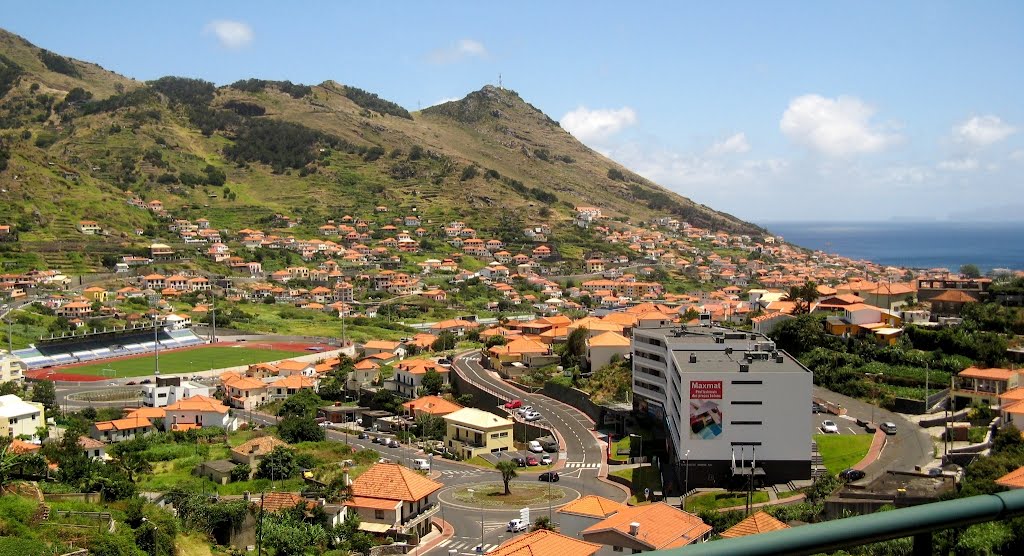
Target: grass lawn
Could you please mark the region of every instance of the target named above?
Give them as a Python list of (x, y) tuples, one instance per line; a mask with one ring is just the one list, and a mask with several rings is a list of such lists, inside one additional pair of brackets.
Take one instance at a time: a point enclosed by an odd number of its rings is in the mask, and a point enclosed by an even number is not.
[[(457, 501), (475, 506), (494, 507), (507, 507), (520, 508), (527, 505), (540, 503), (549, 500), (559, 500), (565, 495), (564, 491), (558, 487), (547, 483), (527, 482), (512, 480), (510, 484), (510, 495), (504, 495), (504, 484), (500, 481), (456, 488), (453, 496)], [(471, 487), (474, 492), (468, 492)]]
[(647, 464), (646, 466), (638, 468), (631, 468), (614, 472), (611, 474), (617, 477), (624, 478), (631, 481), (631, 490), (632, 494), (629, 500), (630, 504), (644, 503), (644, 489), (648, 488), (653, 492), (662, 489), (661, 476), (657, 469)]
[(210, 542), (199, 535), (194, 533), (179, 533), (175, 539), (175, 546), (177, 553), (181, 556), (211, 556), (212, 554)]
[[(159, 355), (161, 375), (185, 374), (189, 373), (251, 364), (299, 356), (304, 354), (298, 352), (244, 347), (202, 347), (188, 350), (163, 352)], [(67, 368), (68, 373), (103, 376), (103, 369), (113, 369), (117, 371), (116, 378), (153, 375), (154, 358), (149, 356), (137, 358), (108, 361), (91, 365)]]
[[(686, 501), (686, 511), (693, 513), (697, 513), (703, 510), (711, 510), (744, 505), (746, 502), (746, 493), (742, 492), (710, 492), (688, 497)], [(769, 496), (766, 492), (758, 491), (753, 492), (753, 503), (760, 503), (769, 501)]]
[(813, 437), (816, 442), (824, 464), (830, 474), (834, 475), (858, 462), (867, 454), (872, 441), (873, 435), (867, 434), (848, 435), (818, 434)]

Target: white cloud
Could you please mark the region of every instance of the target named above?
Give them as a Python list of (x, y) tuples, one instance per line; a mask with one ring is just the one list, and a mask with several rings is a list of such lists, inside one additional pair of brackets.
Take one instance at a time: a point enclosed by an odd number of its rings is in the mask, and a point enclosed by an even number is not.
[(254, 35), (252, 28), (247, 24), (242, 22), (226, 20), (218, 20), (208, 23), (204, 28), (204, 34), (213, 34), (222, 46), (229, 49), (238, 49), (247, 46), (252, 42)]
[(740, 154), (748, 152), (751, 148), (744, 132), (739, 132), (721, 141), (717, 142), (709, 149), (708, 154), (714, 156), (729, 154)]
[(599, 109), (591, 110), (581, 105), (576, 109), (565, 114), (560, 121), (560, 125), (579, 140), (585, 143), (589, 141), (605, 139), (636, 123), (637, 119), (635, 111), (628, 106), (616, 109)]
[(1002, 121), (999, 117), (991, 115), (973, 117), (960, 124), (953, 127), (953, 134), (959, 142), (968, 143), (978, 147), (983, 147), (1003, 140), (1017, 132), (1017, 128)]
[(954, 159), (944, 160), (938, 163), (937, 167), (941, 170), (962, 172), (976, 170), (979, 166), (979, 162), (976, 158), (967, 157), (960, 159)]
[(457, 62), (469, 58), (485, 58), (489, 55), (488, 51), (482, 42), (471, 39), (460, 39), (454, 44), (448, 47), (434, 50), (428, 54), (428, 59), (431, 63), (438, 64), (445, 64)]
[(873, 107), (853, 96), (842, 96), (832, 99), (813, 94), (793, 98), (780, 120), (780, 130), (792, 140), (830, 156), (846, 156), (855, 154), (877, 152), (899, 141), (900, 137), (874, 125), (870, 121), (875, 112)]

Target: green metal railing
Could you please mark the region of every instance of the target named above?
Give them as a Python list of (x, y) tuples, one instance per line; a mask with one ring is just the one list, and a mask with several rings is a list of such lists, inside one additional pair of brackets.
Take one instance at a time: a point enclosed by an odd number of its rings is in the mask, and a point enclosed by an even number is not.
[(656, 552), (660, 556), (731, 556), (741, 554), (747, 556), (803, 555), (830, 552), (845, 548), (905, 537), (914, 537), (914, 555), (932, 555), (932, 532), (1024, 515), (1024, 489), (998, 493), (933, 503), (802, 526), (750, 536), (719, 540)]

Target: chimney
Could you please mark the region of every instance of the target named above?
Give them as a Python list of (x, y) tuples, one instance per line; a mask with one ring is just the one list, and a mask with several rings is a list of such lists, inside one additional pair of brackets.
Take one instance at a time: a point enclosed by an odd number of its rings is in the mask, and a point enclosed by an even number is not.
[(631, 536), (637, 536), (639, 532), (640, 524), (641, 523), (635, 522), (631, 522), (629, 525), (629, 532)]
[(691, 353), (689, 356), (689, 363), (696, 363), (697, 361), (697, 357), (695, 353)]
[(775, 359), (775, 361), (778, 365), (779, 364), (783, 363), (784, 360), (783, 356), (779, 355), (777, 355)]

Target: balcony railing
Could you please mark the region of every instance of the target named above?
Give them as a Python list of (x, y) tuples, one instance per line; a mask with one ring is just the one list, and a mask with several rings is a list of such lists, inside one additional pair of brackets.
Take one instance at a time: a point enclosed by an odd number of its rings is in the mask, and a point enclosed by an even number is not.
[(439, 512), (440, 508), (440, 504), (434, 503), (427, 507), (420, 510), (420, 512), (402, 521), (399, 528), (399, 533), (406, 534), (423, 522)]

